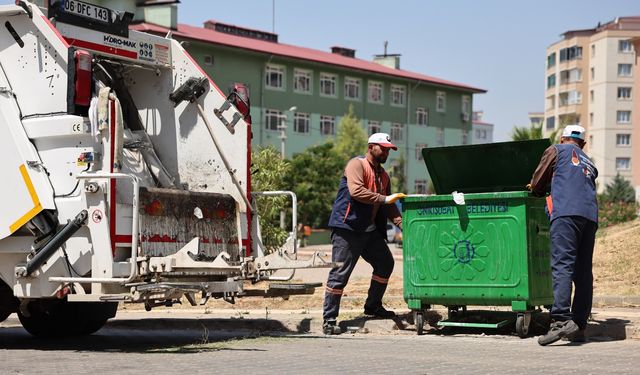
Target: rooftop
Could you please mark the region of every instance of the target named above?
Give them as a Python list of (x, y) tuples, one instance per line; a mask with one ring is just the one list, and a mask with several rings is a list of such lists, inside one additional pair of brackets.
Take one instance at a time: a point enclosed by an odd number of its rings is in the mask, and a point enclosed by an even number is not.
[[(176, 30), (148, 23), (140, 23), (130, 27), (135, 30), (157, 34), (166, 35), (170, 30), (174, 37), (233, 47), (270, 55), (299, 59), (377, 74), (403, 79), (419, 81), (438, 86), (450, 87), (474, 93), (486, 93), (487, 90), (414, 72), (384, 66), (371, 61), (313, 49), (280, 43), (273, 39), (265, 40), (256, 39), (251, 37), (236, 35), (218, 31), (222, 27), (214, 28), (198, 27), (179, 23)], [(206, 21), (210, 25), (234, 26), (213, 21)], [(248, 32), (260, 32), (257, 30), (237, 27)], [(262, 32), (266, 34), (272, 33)]]

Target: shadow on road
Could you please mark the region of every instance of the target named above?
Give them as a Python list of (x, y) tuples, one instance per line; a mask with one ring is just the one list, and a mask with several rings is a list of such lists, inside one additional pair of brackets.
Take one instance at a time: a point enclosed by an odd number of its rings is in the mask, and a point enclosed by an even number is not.
[[(117, 320), (108, 322), (103, 329), (92, 335), (86, 336), (62, 338), (38, 338), (32, 336), (20, 327), (0, 327), (0, 349), (91, 351), (102, 352), (174, 353), (189, 353), (224, 350), (253, 351), (261, 350), (251, 348), (251, 342), (285, 338), (294, 338), (301, 333), (309, 331), (311, 318), (302, 319), (294, 328), (289, 328), (277, 320), (257, 319), (188, 319), (172, 318), (164, 319)], [(244, 345), (237, 346), (240, 341)]]

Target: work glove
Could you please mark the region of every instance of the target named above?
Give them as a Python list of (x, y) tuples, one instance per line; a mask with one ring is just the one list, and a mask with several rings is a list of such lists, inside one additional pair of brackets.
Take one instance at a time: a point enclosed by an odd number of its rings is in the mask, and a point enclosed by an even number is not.
[(407, 195), (403, 193), (396, 193), (385, 197), (385, 199), (384, 203), (386, 204), (390, 204), (394, 203), (398, 200), (406, 197)]

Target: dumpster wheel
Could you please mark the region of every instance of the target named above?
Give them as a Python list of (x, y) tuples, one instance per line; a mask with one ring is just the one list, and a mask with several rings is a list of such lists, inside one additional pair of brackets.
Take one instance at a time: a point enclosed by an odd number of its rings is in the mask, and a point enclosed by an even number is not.
[(422, 335), (424, 331), (424, 313), (421, 311), (415, 311), (414, 314), (414, 320), (416, 328), (417, 334), (418, 335)]
[(529, 312), (524, 313), (518, 313), (516, 320), (515, 329), (517, 334), (520, 338), (524, 338), (528, 337), (532, 314)]

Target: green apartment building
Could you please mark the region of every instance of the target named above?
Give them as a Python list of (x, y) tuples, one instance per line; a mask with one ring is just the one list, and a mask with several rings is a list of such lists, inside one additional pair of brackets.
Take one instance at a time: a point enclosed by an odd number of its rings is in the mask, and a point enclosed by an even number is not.
[(420, 150), (425, 147), (471, 144), (473, 94), (487, 92), (483, 89), (399, 69), (399, 55), (378, 55), (371, 61), (356, 58), (354, 50), (335, 46), (328, 52), (279, 43), (277, 34), (207, 20), (203, 27), (182, 24), (161, 26), (149, 22), (136, 25), (134, 29), (164, 35), (170, 30), (175, 39), (185, 42), (184, 46), (224, 93), (234, 84), (241, 83), (248, 87), (251, 103), (253, 146), (272, 145), (281, 150), (283, 133), (285, 154), (288, 158), (295, 154), (335, 136), (341, 118), (352, 104), (367, 133), (386, 132), (399, 147), (398, 152), (392, 152), (385, 168), (391, 169), (401, 152), (405, 158), (406, 185), (409, 193), (426, 193), (428, 176)]

